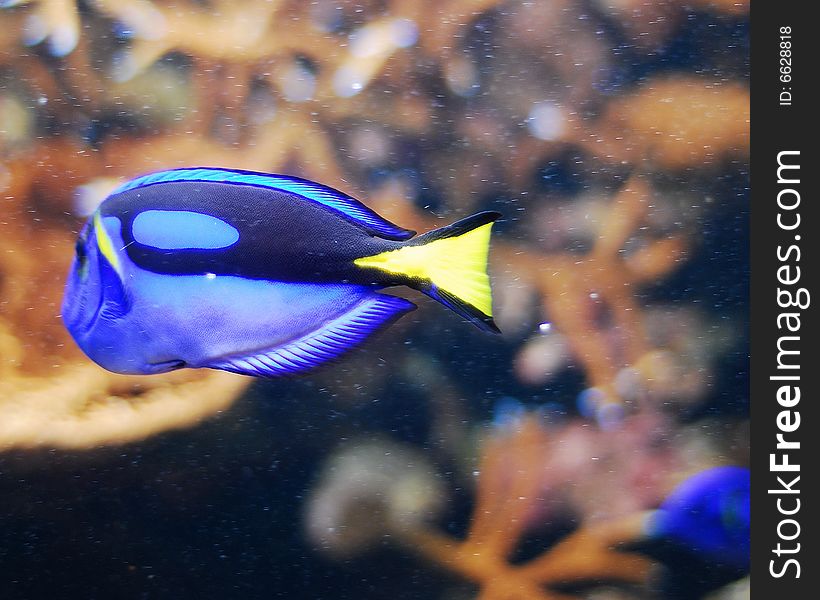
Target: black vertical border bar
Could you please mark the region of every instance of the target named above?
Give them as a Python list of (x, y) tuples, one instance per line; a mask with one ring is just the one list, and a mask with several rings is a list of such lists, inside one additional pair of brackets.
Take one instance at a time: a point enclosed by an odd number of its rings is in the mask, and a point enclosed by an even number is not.
[[(816, 56), (820, 47), (820, 29), (808, 13), (812, 2), (759, 0), (753, 3), (751, 14), (751, 267), (751, 355), (752, 507), (752, 598), (762, 600), (774, 598), (806, 599), (816, 597), (818, 573), (818, 535), (810, 526), (818, 500), (810, 491), (820, 477), (818, 451), (820, 432), (816, 378), (820, 375), (820, 365), (816, 364), (815, 336), (820, 337), (813, 305), (820, 302), (814, 281), (818, 270), (816, 210), (811, 210), (818, 202), (816, 180), (820, 171), (817, 159), (818, 112)], [(778, 289), (789, 289), (794, 294), (803, 286), (813, 296), (807, 309), (781, 307), (778, 302)], [(778, 370), (778, 339), (785, 335), (800, 336), (785, 343), (801, 353), (790, 361), (799, 364), (799, 369)], [(800, 387), (800, 403), (787, 409), (778, 402), (778, 391), (784, 384)], [(800, 205), (788, 212), (778, 206), (778, 194), (788, 187), (799, 193)], [(778, 154), (785, 151), (800, 153), (781, 156), (781, 160), (800, 165), (800, 170), (781, 171), (786, 179), (800, 178), (800, 183), (778, 183)], [(778, 315), (787, 312), (799, 312), (800, 332), (791, 332), (778, 326)], [(783, 27), (790, 27), (790, 64), (781, 60)], [(778, 269), (787, 263), (790, 267), (779, 274), (793, 278), (799, 266), (801, 279), (791, 286), (778, 282)], [(773, 470), (771, 460), (782, 463), (787, 452), (789, 463), (801, 466), (799, 472)], [(801, 443), (799, 449), (777, 449), (778, 432), (788, 441)], [(778, 215), (790, 226), (799, 212), (800, 226), (786, 231), (778, 226)], [(799, 375), (799, 381), (772, 380), (773, 375)], [(792, 428), (799, 412), (800, 425), (795, 431), (784, 433), (779, 425)], [(782, 197), (786, 204), (793, 204), (798, 196), (788, 191)], [(783, 66), (790, 66), (791, 81), (782, 80)], [(799, 247), (799, 251), (786, 252), (790, 246)], [(777, 252), (790, 258), (781, 261)]]

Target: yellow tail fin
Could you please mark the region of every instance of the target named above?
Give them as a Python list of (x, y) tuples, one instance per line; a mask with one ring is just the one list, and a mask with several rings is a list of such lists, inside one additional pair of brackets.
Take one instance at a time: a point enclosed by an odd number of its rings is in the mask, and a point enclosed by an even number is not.
[(409, 284), (421, 290), (485, 330), (499, 332), (492, 319), (492, 300), (490, 282), (487, 272), (487, 262), (492, 224), (501, 214), (493, 212), (483, 212), (413, 239), (399, 249), (357, 259), (354, 264), (361, 267), (377, 269), (392, 274), (406, 277)]

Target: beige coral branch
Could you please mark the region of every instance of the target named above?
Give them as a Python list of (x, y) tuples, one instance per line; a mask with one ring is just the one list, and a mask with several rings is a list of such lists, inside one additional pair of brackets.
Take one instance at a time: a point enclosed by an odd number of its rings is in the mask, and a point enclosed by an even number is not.
[(96, 366), (85, 363), (63, 368), (54, 377), (5, 377), (0, 384), (0, 450), (12, 447), (36, 447), (87, 448), (100, 445), (117, 444), (138, 440), (157, 432), (190, 426), (215, 413), (228, 407), (249, 382), (249, 378), (218, 372), (203, 372), (187, 373), (181, 376), (127, 377), (110, 374)]

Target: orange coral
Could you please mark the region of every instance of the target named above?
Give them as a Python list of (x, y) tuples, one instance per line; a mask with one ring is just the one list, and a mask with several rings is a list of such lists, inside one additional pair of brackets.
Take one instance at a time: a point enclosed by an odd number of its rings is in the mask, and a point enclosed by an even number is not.
[[(683, 234), (648, 240), (641, 248), (630, 253), (624, 253), (625, 243), (641, 231), (653, 201), (653, 192), (644, 178), (633, 177), (608, 203), (596, 229), (592, 249), (581, 255), (569, 252), (545, 253), (499, 241), (493, 243), (492, 271), (497, 274), (514, 274), (518, 285), (529, 285), (539, 292), (543, 318), (549, 318), (555, 330), (564, 335), (575, 358), (583, 365), (590, 387), (598, 391), (598, 409), (621, 402), (615, 387), (615, 378), (622, 367), (639, 364), (653, 349), (647, 340), (642, 307), (637, 298), (641, 286), (657, 280), (672, 271), (684, 259), (688, 244)], [(422, 229), (434, 226), (430, 220), (421, 219), (416, 213), (392, 199), (393, 190), (386, 189), (375, 203), (383, 213), (408, 226)], [(611, 324), (602, 327), (596, 314), (605, 309), (611, 316)], [(611, 331), (617, 332), (614, 340)]]
[(579, 140), (593, 152), (617, 160), (636, 163), (647, 159), (657, 162), (662, 168), (675, 169), (686, 167), (699, 167), (717, 162), (726, 157), (742, 157), (747, 155), (749, 146), (750, 98), (748, 86), (736, 82), (722, 83), (696, 77), (664, 77), (644, 82), (639, 89), (609, 104), (605, 113), (593, 131), (588, 130), (581, 134)]
[[(651, 193), (645, 182), (635, 178), (618, 193), (609, 206), (591, 251), (583, 257), (572, 254), (549, 255), (533, 260), (518, 252), (507, 252), (498, 257), (523, 277), (530, 278), (541, 292), (544, 309), (559, 330), (566, 335), (575, 354), (585, 367), (589, 383), (603, 394), (602, 404), (618, 400), (613, 385), (615, 375), (622, 366), (636, 363), (649, 349), (645, 335), (640, 306), (636, 299), (637, 291), (642, 284), (656, 280), (670, 271), (683, 256), (686, 246), (684, 237), (670, 237), (652, 241), (633, 254), (623, 254), (624, 244), (640, 227), (651, 201)], [(614, 328), (619, 331), (620, 345), (614, 346), (599, 326), (592, 311), (599, 310), (602, 305), (607, 307), (611, 315)]]
[(561, 600), (572, 596), (556, 591), (555, 587), (566, 584), (611, 581), (633, 584), (645, 583), (652, 563), (644, 557), (616, 550), (618, 545), (641, 536), (644, 516), (640, 513), (623, 519), (583, 526), (559, 542), (542, 555), (522, 564), (510, 564), (511, 557), (537, 510), (545, 455), (549, 446), (546, 433), (533, 416), (521, 420), (513, 433), (493, 436), (482, 449), (473, 516), (467, 537), (463, 542), (423, 528), (402, 533), (410, 549), (478, 584), (481, 590), (478, 597), (484, 600)]

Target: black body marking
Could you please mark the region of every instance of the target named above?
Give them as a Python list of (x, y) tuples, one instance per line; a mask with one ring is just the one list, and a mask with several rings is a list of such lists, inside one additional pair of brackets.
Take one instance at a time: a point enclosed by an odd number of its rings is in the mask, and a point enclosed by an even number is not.
[[(358, 268), (353, 263), (354, 259), (400, 248), (402, 243), (370, 235), (365, 229), (333, 210), (304, 199), (293, 193), (247, 185), (205, 182), (170, 182), (129, 190), (109, 197), (101, 206), (102, 216), (117, 216), (122, 222), (121, 233), (128, 257), (139, 267), (153, 272), (180, 275), (199, 275), (209, 273), (288, 282), (327, 282), (369, 284), (385, 286), (400, 283), (386, 274), (382, 278), (378, 272)], [(142, 244), (133, 237), (132, 224), (137, 215), (147, 210), (190, 211), (210, 215), (228, 223), (239, 231), (239, 240), (229, 248), (164, 250)]]

